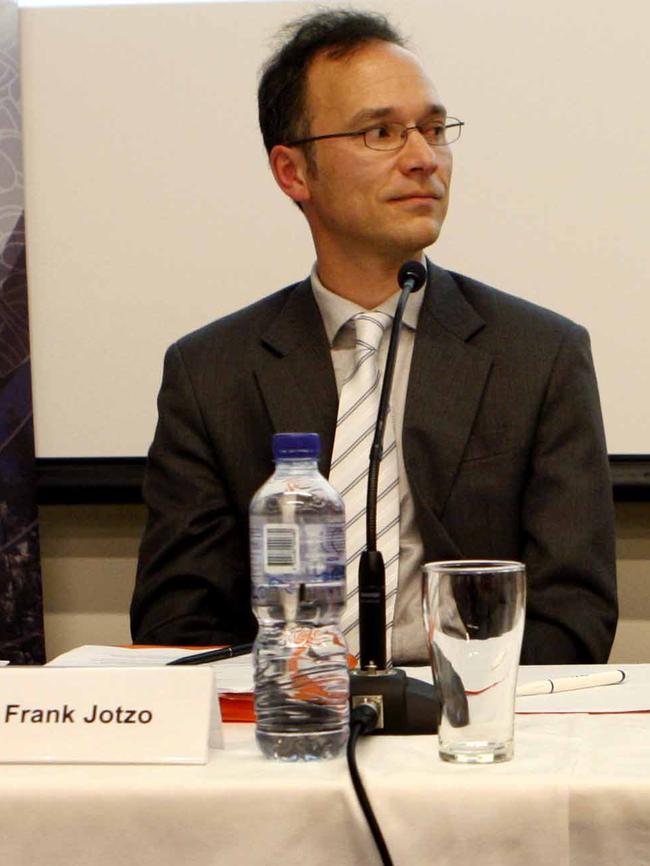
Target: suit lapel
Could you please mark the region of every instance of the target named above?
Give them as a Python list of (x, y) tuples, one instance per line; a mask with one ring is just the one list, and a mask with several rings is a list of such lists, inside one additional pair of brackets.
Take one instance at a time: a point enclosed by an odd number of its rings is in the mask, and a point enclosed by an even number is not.
[(313, 295), (309, 278), (295, 287), (282, 311), (263, 336), (262, 341), (265, 356), (254, 372), (275, 432), (318, 432), (321, 438), (321, 470), (326, 476), (329, 472), (338, 404), (338, 398), (329, 345), (319, 311)]
[(455, 557), (461, 554), (442, 526), (439, 519), (449, 494), (472, 428), (492, 363), (492, 356), (466, 342), (485, 325), (483, 321), (465, 299), (450, 275), (428, 261), (428, 284), (418, 323), (405, 409), (403, 444), (405, 463), (418, 514), (424, 515), (427, 526), (423, 536), (426, 549), (436, 550), (436, 555)]

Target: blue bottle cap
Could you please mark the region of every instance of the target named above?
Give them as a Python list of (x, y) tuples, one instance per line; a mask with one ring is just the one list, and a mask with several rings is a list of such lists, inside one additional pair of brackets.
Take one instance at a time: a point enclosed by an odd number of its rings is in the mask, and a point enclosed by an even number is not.
[(320, 438), (318, 433), (279, 433), (273, 435), (272, 444), (274, 459), (285, 459), (289, 458), (300, 459), (318, 459), (320, 452)]

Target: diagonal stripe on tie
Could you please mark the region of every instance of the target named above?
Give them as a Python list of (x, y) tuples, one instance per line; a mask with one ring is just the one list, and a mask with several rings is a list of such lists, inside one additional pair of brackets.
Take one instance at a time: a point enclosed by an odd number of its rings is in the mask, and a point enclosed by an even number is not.
[[(346, 520), (346, 530), (351, 529), (354, 524), (363, 518), (365, 518), (366, 510), (366, 498), (364, 494), (363, 500), (363, 504), (349, 520)], [(389, 495), (396, 485), (398, 485), (398, 479), (395, 479), (391, 484), (386, 487), (378, 497), (378, 504)]]
[(349, 417), (352, 413), (356, 411), (379, 386), (379, 377), (378, 375), (374, 382), (366, 392), (359, 397), (355, 403), (350, 406), (346, 410), (337, 420), (337, 427), (340, 427)]
[[(368, 440), (367, 445), (368, 452), (372, 441), (372, 437), (374, 430), (374, 420), (371, 425), (368, 427), (350, 443), (344, 443), (345, 450), (332, 462), (332, 468), (342, 463), (349, 454), (355, 450), (359, 451), (359, 448), (365, 440)], [(348, 438), (343, 435), (341, 438)]]

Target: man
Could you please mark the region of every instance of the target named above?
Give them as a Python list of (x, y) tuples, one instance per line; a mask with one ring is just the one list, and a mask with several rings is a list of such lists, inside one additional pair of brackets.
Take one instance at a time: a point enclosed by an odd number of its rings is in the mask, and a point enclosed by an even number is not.
[[(398, 268), (408, 259), (424, 260), (423, 250), (437, 239), (447, 210), (452, 164), (451, 143), (462, 124), (449, 117), (422, 65), (382, 16), (335, 10), (313, 14), (294, 25), (285, 44), (267, 64), (259, 88), (260, 122), (274, 177), (280, 189), (302, 209), (313, 237), (317, 258), (311, 277), (180, 340), (167, 353), (159, 403), (159, 421), (150, 454), (144, 492), (149, 509), (132, 609), (132, 633), (137, 642), (205, 645), (250, 641), (257, 630), (251, 607), (246, 513), (251, 496), (272, 471), (271, 433), (299, 429), (319, 432), (323, 446), (321, 469), (329, 475), (336, 438), (338, 398), (355, 370), (353, 316), (378, 309), (388, 322), (395, 311)], [(586, 330), (560, 316), (427, 262), (427, 289), (408, 299), (391, 408), (399, 475), (399, 569), (391, 643), (395, 663), (426, 662), (427, 652), (420, 606), (420, 566), (425, 561), (460, 558), (518, 559), (527, 563), (528, 607), (522, 654), (523, 663), (605, 662), (617, 621), (611, 492), (597, 390)]]

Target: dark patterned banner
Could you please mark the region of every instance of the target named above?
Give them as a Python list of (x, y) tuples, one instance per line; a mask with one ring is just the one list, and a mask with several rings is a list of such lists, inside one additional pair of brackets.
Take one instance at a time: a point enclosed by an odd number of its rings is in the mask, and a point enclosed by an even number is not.
[(43, 663), (44, 657), (43, 615), (35, 484), (34, 449), (25, 254), (18, 48), (18, 7), (12, 0), (0, 0), (0, 658), (20, 664)]

